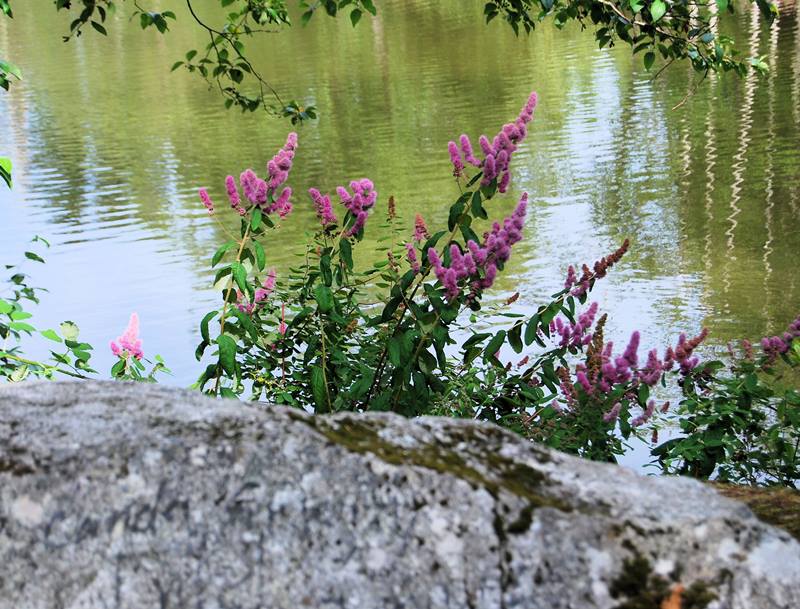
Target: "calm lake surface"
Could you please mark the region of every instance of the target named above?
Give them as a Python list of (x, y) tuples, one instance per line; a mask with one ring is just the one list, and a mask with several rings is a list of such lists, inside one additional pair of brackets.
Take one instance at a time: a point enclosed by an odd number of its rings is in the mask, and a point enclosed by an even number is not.
[[(461, 133), (490, 135), (514, 116), (532, 89), (541, 99), (528, 139), (515, 157), (513, 189), (489, 211), (498, 219), (509, 212), (523, 189), (532, 197), (525, 237), (492, 295), (499, 300), (519, 290), (521, 307), (533, 309), (561, 286), (567, 264), (593, 261), (630, 237), (632, 250), (593, 295), (610, 315), (609, 332), (620, 343), (637, 327), (647, 348), (675, 341), (679, 332), (711, 328), (710, 349), (722, 350), (728, 340), (780, 332), (800, 310), (800, 16), (791, 6), (770, 29), (746, 5), (723, 25), (746, 54), (767, 56), (770, 77), (710, 76), (679, 110), (671, 110), (692, 90), (695, 76), (687, 65), (673, 66), (654, 82), (627, 48), (598, 51), (591, 32), (558, 31), (547, 22), (531, 36), (515, 38), (507, 26), (483, 23), (481, 1), (399, 0), (380, 2), (379, 15), (352, 28), (348, 19), (313, 18), (311, 24), (263, 39), (252, 59), (282, 94), (319, 107), (320, 120), (299, 130), (300, 148), (290, 182), (295, 190), (295, 209), (275, 243), (267, 244), (267, 259), (280, 270), (290, 264), (315, 224), (311, 202), (303, 193), (312, 185), (325, 192), (362, 175), (374, 179), (382, 207), (391, 193), (411, 231), (414, 213), (421, 212), (431, 224), (446, 222), (447, 209), (457, 195), (445, 146)], [(0, 55), (20, 64), (26, 80), (0, 96), (0, 152), (14, 159), (15, 190), (0, 189), (0, 262), (18, 262), (29, 238), (39, 234), (53, 242), (45, 266), (28, 263), (25, 270), (49, 290), (37, 312), (41, 328), (70, 318), (80, 324), (83, 339), (96, 345), (95, 365), (105, 374), (112, 361), (106, 344), (122, 332), (131, 311), (139, 312), (146, 354), (162, 354), (175, 373), (167, 383), (188, 386), (202, 370), (193, 357), (199, 319), (217, 303), (208, 268), (211, 253), (226, 239), (198, 201), (197, 187), (207, 186), (224, 211), (224, 177), (251, 166), (261, 173), (291, 125), (264, 115), (226, 111), (217, 93), (183, 70), (170, 74), (169, 67), (189, 49), (206, 43), (181, 2), (168, 3), (179, 19), (166, 36), (144, 31), (120, 13), (104, 38), (89, 30), (78, 41), (60, 42), (69, 22), (54, 12), (51, 0), (27, 0), (16, 7), (14, 20), (0, 20)]]

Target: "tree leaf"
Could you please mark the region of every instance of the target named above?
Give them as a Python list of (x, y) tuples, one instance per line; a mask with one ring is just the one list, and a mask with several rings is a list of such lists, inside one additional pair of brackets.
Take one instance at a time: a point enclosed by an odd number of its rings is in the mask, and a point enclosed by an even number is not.
[(649, 50), (644, 56), (644, 66), (647, 71), (649, 71), (653, 64), (655, 60), (655, 53)]
[(103, 25), (93, 20), (90, 22), (92, 27), (98, 32), (103, 35), (107, 35), (107, 32)]
[(657, 22), (663, 17), (667, 10), (667, 6), (664, 0), (654, 0), (650, 6), (650, 11), (653, 22)]

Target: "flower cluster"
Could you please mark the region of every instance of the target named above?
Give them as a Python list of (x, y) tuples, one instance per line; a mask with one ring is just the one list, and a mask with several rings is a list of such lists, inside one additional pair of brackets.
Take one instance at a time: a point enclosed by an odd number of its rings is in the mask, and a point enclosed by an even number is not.
[(112, 352), (115, 356), (122, 357), (132, 357), (138, 360), (143, 359), (142, 341), (138, 338), (139, 330), (139, 319), (136, 312), (131, 314), (127, 328), (121, 336), (115, 341), (111, 341), (110, 346)]
[[(284, 145), (267, 164), (267, 180), (259, 178), (252, 169), (248, 169), (240, 174), (239, 183), (245, 198), (251, 204), (258, 207), (265, 213), (277, 213), (281, 218), (285, 218), (292, 210), (290, 199), (292, 192), (291, 187), (284, 187), (278, 195), (278, 190), (286, 181), (291, 169), (297, 145), (297, 137), (296, 133), (290, 133)], [(239, 215), (244, 216), (247, 212), (233, 176), (229, 175), (225, 181), (226, 190), (231, 206)], [(211, 214), (213, 211), (213, 205), (206, 189), (200, 189), (200, 198)]]
[(310, 188), (308, 192), (313, 202), (317, 216), (321, 223), (323, 228), (331, 224), (335, 224), (338, 220), (332, 209), (331, 198), (327, 195), (323, 195), (315, 188)]
[(498, 191), (502, 193), (506, 192), (510, 181), (510, 164), (512, 156), (527, 134), (527, 124), (533, 119), (533, 113), (537, 103), (537, 96), (534, 91), (530, 96), (514, 122), (504, 125), (491, 142), (484, 134), (480, 136), (479, 143), (485, 158), (481, 161), (475, 157), (472, 145), (467, 135), (460, 135), (460, 151), (458, 145), (452, 141), (447, 144), (451, 161), (454, 167), (453, 173), (457, 177), (462, 174), (465, 167), (464, 162), (483, 169), (482, 185), (486, 186), (499, 177)]
[(212, 215), (214, 212), (214, 205), (206, 189), (201, 187), (198, 192), (202, 202), (208, 211), (209, 215)]
[(708, 335), (708, 329), (704, 327), (700, 334), (693, 338), (687, 340), (686, 335), (681, 333), (679, 337), (678, 343), (674, 350), (670, 346), (667, 350), (665, 358), (664, 365), (665, 370), (671, 370), (674, 361), (679, 365), (680, 371), (683, 375), (687, 375), (699, 364), (699, 358), (692, 354), (699, 345)]
[(405, 246), (407, 259), (414, 273), (418, 273), (421, 267), (419, 261), (417, 257), (415, 246), (411, 243), (406, 243)]
[(794, 339), (800, 337), (800, 315), (788, 326), (786, 331), (780, 336), (765, 337), (761, 339), (761, 346), (764, 353), (768, 358), (770, 362), (774, 361), (778, 356), (787, 352), (790, 348)]
[[(495, 221), (491, 231), (484, 234), (484, 243), (480, 246), (472, 240), (467, 241), (468, 253), (463, 253), (457, 244), (450, 244), (450, 267), (445, 267), (435, 248), (428, 248), (428, 259), (435, 274), (445, 289), (447, 301), (453, 301), (458, 297), (461, 291), (459, 284), (462, 280), (470, 278), (471, 295), (490, 287), (495, 280), (499, 264), (505, 263), (510, 257), (511, 247), (522, 238), (522, 230), (527, 209), (527, 193), (524, 193), (511, 216), (505, 218), (502, 226)], [(483, 278), (478, 272), (483, 270)]]
[(249, 302), (241, 291), (237, 290), (237, 306), (240, 311), (249, 315), (255, 311), (256, 307), (266, 301), (275, 289), (276, 279), (276, 272), (275, 268), (271, 268), (261, 286), (254, 291), (253, 301)]
[(377, 199), (377, 193), (374, 189), (373, 183), (367, 178), (350, 182), (350, 189), (354, 192), (351, 194), (348, 190), (341, 186), (337, 187), (337, 192), (342, 203), (354, 217), (355, 221), (351, 227), (344, 233), (344, 237), (350, 237), (358, 233), (365, 225), (368, 215), (369, 210), (373, 207)]
[(430, 235), (423, 217), (418, 212), (415, 216), (415, 227), (413, 235), (413, 240), (416, 242), (422, 242), (427, 241), (430, 237)]
[[(638, 388), (643, 385), (653, 387), (658, 383), (664, 373), (672, 369), (677, 364), (682, 375), (687, 375), (700, 363), (694, 352), (709, 333), (706, 328), (696, 337), (689, 339), (684, 334), (680, 335), (677, 346), (667, 348), (663, 360), (659, 359), (656, 348), (649, 351), (644, 366), (639, 366), (640, 333), (635, 330), (622, 354), (617, 356), (613, 355), (613, 342), (604, 342), (603, 331), (607, 316), (603, 315), (597, 323), (593, 335), (586, 335), (597, 313), (597, 306), (594, 302), (575, 324), (566, 324), (557, 320), (550, 326), (561, 338), (560, 347), (589, 345), (585, 363), (577, 364), (574, 384), (568, 379), (561, 378), (561, 391), (567, 404), (573, 404), (577, 397), (576, 390), (579, 386), (585, 395), (591, 397), (593, 402), (604, 405), (620, 383), (628, 386), (622, 397), (635, 401)], [(641, 414), (631, 420), (631, 425), (635, 427), (643, 425), (652, 417), (656, 406), (651, 400)], [(621, 403), (615, 400), (611, 408), (602, 415), (606, 423), (615, 422), (621, 410)], [(661, 406), (662, 413), (670, 406), (668, 402)]]
[(575, 269), (572, 265), (569, 266), (565, 283), (564, 288), (571, 291), (571, 295), (579, 297), (587, 293), (591, 286), (592, 281), (606, 276), (609, 269), (619, 262), (628, 250), (630, 241), (626, 238), (620, 248), (608, 255), (595, 262), (591, 270), (586, 264), (582, 265), (582, 273), (580, 278), (577, 277)]
[(564, 347), (573, 346), (575, 347), (588, 345), (592, 340), (593, 336), (587, 333), (593, 324), (598, 308), (596, 301), (580, 316), (575, 324), (567, 323), (563, 322), (561, 318), (557, 318), (550, 324), (551, 332), (557, 333), (561, 338), (559, 346)]

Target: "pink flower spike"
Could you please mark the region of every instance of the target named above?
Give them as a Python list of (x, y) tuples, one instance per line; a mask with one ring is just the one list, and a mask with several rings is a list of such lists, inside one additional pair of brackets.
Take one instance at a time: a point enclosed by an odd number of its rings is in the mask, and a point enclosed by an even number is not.
[(139, 319), (137, 313), (131, 313), (128, 325), (125, 331), (116, 341), (111, 343), (111, 350), (115, 355), (123, 357), (127, 354), (137, 359), (142, 359), (143, 355), (142, 346), (142, 341), (138, 338), (139, 328)]
[(453, 174), (456, 178), (462, 175), (464, 169), (464, 165), (462, 161), (460, 152), (455, 142), (451, 141), (448, 144), (448, 148), (451, 162), (454, 168), (453, 170)]
[(201, 187), (199, 190), (199, 195), (201, 200), (208, 211), (209, 215), (212, 215), (214, 211), (214, 206), (212, 201), (206, 189)]

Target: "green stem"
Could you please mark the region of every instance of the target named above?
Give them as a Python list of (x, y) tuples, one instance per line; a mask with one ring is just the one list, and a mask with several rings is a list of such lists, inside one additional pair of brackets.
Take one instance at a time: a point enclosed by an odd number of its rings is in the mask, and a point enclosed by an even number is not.
[(43, 363), (30, 360), (13, 355), (5, 352), (0, 358), (1, 359), (11, 359), (19, 362), (25, 364), (40, 367), (46, 370), (54, 371), (71, 377), (83, 379), (87, 379), (90, 377), (71, 371), (62, 369), (57, 366), (48, 366)]
[[(226, 288), (223, 309), (221, 315), (220, 335), (224, 334), (225, 329), (225, 325), (230, 298), (233, 287), (233, 272), (231, 272)], [(248, 219), (248, 224), (239, 246), (235, 261), (236, 263), (240, 263), (243, 250), (250, 234), (250, 223)], [(214, 390), (215, 394), (219, 391), (221, 380), (221, 371), (218, 369)]]

